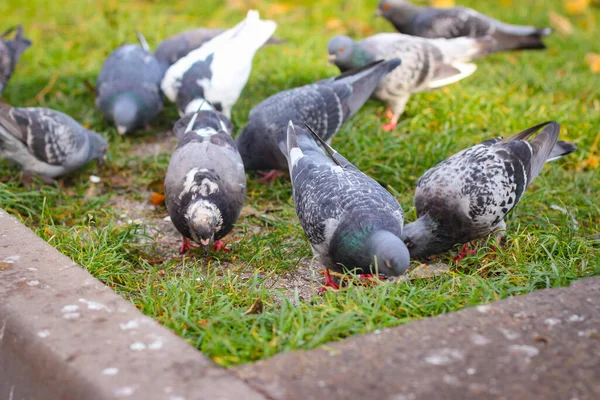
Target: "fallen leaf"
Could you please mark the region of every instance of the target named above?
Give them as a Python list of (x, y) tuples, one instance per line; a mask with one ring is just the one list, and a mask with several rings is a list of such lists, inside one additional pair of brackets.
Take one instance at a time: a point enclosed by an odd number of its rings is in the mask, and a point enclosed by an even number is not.
[(258, 314), (262, 313), (263, 309), (263, 304), (261, 299), (259, 298), (258, 297), (246, 312), (244, 312), (244, 315)]
[(163, 204), (165, 199), (165, 195), (164, 194), (156, 193), (152, 193), (152, 194), (150, 197), (149, 202), (155, 206), (158, 206)]
[(567, 13), (572, 15), (577, 14), (583, 14), (587, 9), (591, 2), (591, 0), (564, 0), (564, 6), (565, 10)]
[(449, 265), (442, 263), (435, 263), (433, 264), (422, 264), (416, 267), (410, 271), (406, 274), (398, 277), (396, 283), (417, 279), (429, 278), (438, 276), (450, 272)]
[(572, 34), (574, 30), (572, 23), (569, 19), (553, 11), (549, 15), (550, 20), (550, 24), (552, 28), (553, 28), (560, 33), (564, 35), (568, 36)]
[(593, 53), (590, 53), (586, 54), (585, 59), (586, 63), (590, 66), (590, 70), (594, 73), (600, 73), (600, 54)]
[(0, 271), (5, 270), (11, 267), (11, 263), (5, 262), (0, 262)]
[(332, 18), (326, 21), (325, 25), (328, 30), (336, 30), (342, 27), (343, 25), (342, 21), (340, 19)]
[(274, 3), (270, 5), (269, 6), (265, 14), (268, 18), (272, 18), (281, 14), (285, 14), (286, 13), (291, 9), (291, 5), (289, 4), (278, 3)]
[(442, 7), (440, 8), (447, 7), (452, 7), (455, 5), (455, 1), (453, 0), (430, 0), (430, 5), (433, 7)]

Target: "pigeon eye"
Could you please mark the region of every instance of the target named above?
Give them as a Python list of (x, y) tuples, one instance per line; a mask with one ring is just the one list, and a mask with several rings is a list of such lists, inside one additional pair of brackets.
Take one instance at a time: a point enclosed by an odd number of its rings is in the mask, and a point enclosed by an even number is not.
[(344, 51), (344, 47), (342, 47), (339, 49), (339, 53), (343, 53)]
[(411, 248), (414, 246), (412, 242), (408, 241), (406, 241), (405, 244), (406, 247), (410, 249)]
[(382, 9), (385, 11), (387, 11), (390, 7), (391, 6), (387, 3), (385, 3), (382, 5)]

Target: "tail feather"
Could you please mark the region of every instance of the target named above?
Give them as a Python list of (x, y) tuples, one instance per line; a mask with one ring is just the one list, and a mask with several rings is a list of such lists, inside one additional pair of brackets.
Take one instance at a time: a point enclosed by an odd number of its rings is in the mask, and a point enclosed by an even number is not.
[(477, 38), (461, 37), (449, 39), (431, 39), (442, 53), (446, 63), (461, 62), (469, 62), (483, 57), (487, 55), (495, 48), (496, 42), (495, 38), (487, 36), (482, 38)]
[(359, 110), (370, 97), (383, 77), (399, 66), (402, 62), (398, 57), (387, 61), (379, 60), (374, 62), (366, 66), (348, 71), (336, 77), (334, 81), (349, 83), (352, 87), (352, 92), (344, 104), (348, 109), (344, 116), (346, 120)]
[(471, 75), (476, 71), (477, 67), (475, 64), (469, 63), (460, 63), (456, 62), (449, 65), (444, 65), (436, 71), (436, 76), (430, 82), (428, 86), (431, 89), (439, 88), (459, 81)]
[(577, 150), (577, 146), (570, 142), (562, 141), (557, 141), (550, 154), (546, 162), (553, 161), (569, 154)]
[(557, 142), (560, 129), (560, 125), (554, 121), (543, 124), (544, 128), (538, 135), (529, 142), (533, 153), (531, 159), (529, 171), (528, 182), (532, 182), (539, 173), (545, 163), (551, 156), (553, 150)]
[(550, 28), (544, 28), (522, 27), (525, 28), (531, 28), (530, 32), (526, 34), (519, 34), (518, 32), (501, 30), (496, 31), (493, 36), (496, 42), (493, 51), (524, 50), (541, 50), (547, 48), (541, 38), (551, 33)]

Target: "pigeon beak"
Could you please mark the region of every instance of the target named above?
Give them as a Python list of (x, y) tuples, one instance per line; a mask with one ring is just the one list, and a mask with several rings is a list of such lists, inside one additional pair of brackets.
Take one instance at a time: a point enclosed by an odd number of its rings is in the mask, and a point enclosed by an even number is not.
[(200, 239), (200, 243), (204, 246), (208, 246), (209, 245), (210, 239)]
[(330, 54), (328, 57), (328, 61), (330, 64), (334, 64), (337, 58), (338, 57), (334, 54)]
[(127, 127), (123, 126), (117, 126), (117, 130), (119, 134), (120, 135), (124, 135), (127, 131)]

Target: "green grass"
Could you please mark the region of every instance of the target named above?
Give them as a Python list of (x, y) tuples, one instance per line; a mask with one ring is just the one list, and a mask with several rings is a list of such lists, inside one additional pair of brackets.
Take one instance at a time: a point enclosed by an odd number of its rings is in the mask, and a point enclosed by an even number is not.
[[(227, 254), (178, 256), (175, 241), (157, 237), (151, 223), (160, 222), (167, 209), (148, 205), (148, 196), (163, 179), (174, 142), (167, 132), (178, 117), (174, 105), (168, 105), (149, 132), (140, 132), (123, 138), (98, 114), (86, 82), (93, 84), (105, 57), (121, 43), (135, 40), (134, 28), (142, 29), (152, 47), (165, 37), (195, 26), (231, 26), (245, 15), (236, 5), (249, 4), (280, 23), (275, 35), (287, 39), (287, 44), (260, 49), (255, 58), (252, 75), (232, 115), (237, 132), (245, 124), (250, 108), (273, 93), (339, 73), (326, 62), (326, 42), (333, 35), (348, 32), (356, 37), (392, 29), (385, 21), (372, 18), (377, 0), (300, 2), (228, 1), (229, 8), (216, 1), (109, 1), (87, 2), (5, 0), (0, 3), (3, 28), (21, 22), (35, 45), (25, 53), (2, 99), (16, 106), (44, 106), (61, 110), (110, 139), (109, 165), (101, 172), (94, 164), (61, 180), (60, 187), (47, 186), (35, 191), (19, 185), (19, 171), (1, 161), (0, 206), (34, 229), (39, 235), (161, 323), (170, 328), (222, 365), (235, 365), (287, 351), (312, 348), (329, 341), (544, 288), (563, 286), (578, 278), (600, 274), (600, 242), (597, 236), (600, 219), (600, 170), (585, 163), (600, 152), (593, 144), (600, 131), (600, 75), (593, 75), (583, 59), (588, 52), (596, 51), (600, 11), (592, 8), (586, 15), (570, 17), (576, 30), (570, 37), (556, 33), (547, 39), (548, 51), (496, 54), (478, 62), (479, 70), (471, 77), (446, 89), (413, 96), (396, 132), (386, 134), (380, 129), (383, 105), (371, 100), (335, 137), (332, 145), (366, 173), (384, 183), (402, 204), (409, 222), (416, 217), (412, 201), (416, 179), (428, 168), (452, 154), (483, 139), (513, 133), (551, 118), (562, 123), (561, 138), (575, 142), (580, 149), (565, 159), (548, 164), (508, 219), (507, 245), (494, 256), (484, 242), (475, 254), (440, 276), (399, 283), (384, 283), (371, 288), (353, 286), (318, 298), (313, 287), (304, 292), (277, 288), (286, 276), (306, 271), (311, 252), (294, 213), (289, 182), (283, 178), (270, 187), (256, 182), (256, 174), (249, 174), (247, 204), (259, 211), (241, 218)], [(510, 22), (547, 25), (551, 9), (564, 14), (559, 0), (524, 0), (508, 6), (496, 1), (466, 1), (460, 2)], [(259, 301), (263, 312), (248, 315), (245, 311)], [(153, 154), (148, 143), (165, 143), (159, 152)], [(91, 184), (89, 174), (101, 175), (103, 183)], [(450, 252), (439, 259), (447, 263), (454, 253)]]

